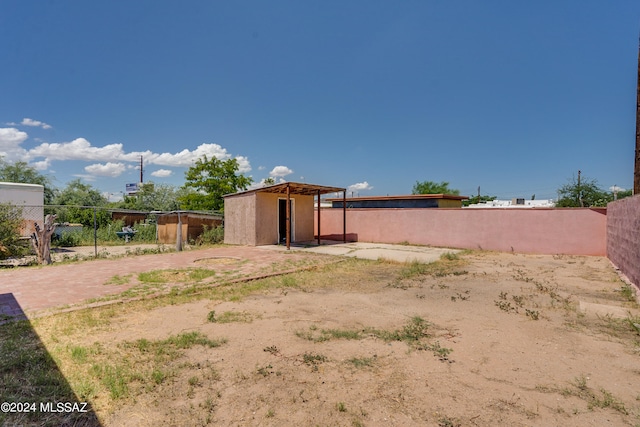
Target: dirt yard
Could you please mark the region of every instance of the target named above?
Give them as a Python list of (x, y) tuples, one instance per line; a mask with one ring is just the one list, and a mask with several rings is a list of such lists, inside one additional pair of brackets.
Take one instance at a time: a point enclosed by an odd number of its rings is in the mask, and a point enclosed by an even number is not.
[[(605, 257), (540, 256), (475, 252), (447, 258), (431, 266), (351, 259), (310, 271), (253, 282), (243, 294), (219, 293), (153, 306), (96, 309), (90, 318), (107, 321), (84, 322), (83, 328), (62, 327), (73, 320), (42, 320), (35, 328), (81, 399), (90, 401), (104, 426), (208, 425), (235, 426), (568, 426), (640, 425), (640, 334), (634, 326), (640, 314), (629, 287), (625, 287)], [(108, 372), (121, 372), (110, 383)], [(179, 340), (189, 336), (195, 339), (190, 344)]]

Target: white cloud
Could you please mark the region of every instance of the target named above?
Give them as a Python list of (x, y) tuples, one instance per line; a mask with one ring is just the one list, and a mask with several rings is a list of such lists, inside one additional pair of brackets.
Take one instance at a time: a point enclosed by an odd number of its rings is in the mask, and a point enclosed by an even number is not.
[(173, 171), (165, 169), (160, 169), (151, 173), (152, 176), (162, 178), (168, 177), (172, 175), (173, 175)]
[(90, 182), (96, 181), (96, 176), (89, 174), (73, 174), (72, 176), (83, 179), (84, 180)]
[(1, 156), (10, 161), (22, 160), (26, 158), (26, 151), (20, 145), (28, 138), (28, 134), (15, 128), (0, 128), (0, 156)]
[(277, 166), (273, 168), (273, 169), (269, 174), (270, 176), (275, 177), (283, 177), (293, 173), (293, 170), (292, 170), (285, 166)]
[(608, 187), (611, 192), (622, 192), (626, 191), (626, 189), (618, 186), (613, 185), (615, 186)]
[(24, 126), (37, 127), (41, 127), (44, 129), (50, 129), (53, 127), (48, 124), (37, 120), (35, 120), (28, 118), (24, 118), (20, 124)]
[[(151, 153), (144, 155), (144, 159), (150, 164), (154, 164), (166, 166), (181, 167), (189, 167), (197, 160), (205, 155), (210, 158), (214, 157), (220, 160), (225, 160), (231, 157), (226, 149), (217, 144), (209, 144), (205, 143), (200, 145), (193, 151), (186, 149), (174, 154), (170, 153), (163, 153), (159, 154)], [(139, 158), (139, 153), (131, 153), (131, 155), (137, 155)]]
[(252, 169), (249, 161), (247, 157), (243, 156), (236, 156), (236, 159), (238, 163), (239, 167), (239, 172), (244, 174), (248, 172)]
[(373, 185), (372, 187), (367, 181), (364, 181), (364, 182), (351, 185), (347, 188), (348, 192), (356, 192), (369, 190), (373, 189)]
[(50, 163), (49, 159), (46, 159), (44, 160), (32, 163), (31, 165), (37, 170), (42, 171), (49, 169), (50, 165)]
[(105, 164), (95, 164), (84, 167), (85, 171), (93, 175), (110, 177), (114, 178), (120, 176), (124, 172), (126, 168), (123, 163), (115, 163), (109, 162)]
[(60, 143), (44, 143), (28, 151), (30, 157), (34, 158), (43, 157), (52, 160), (73, 160), (100, 161), (119, 160), (123, 154), (122, 144), (109, 144), (103, 147), (93, 147), (89, 141), (84, 138), (78, 138), (70, 142)]
[[(231, 154), (223, 147), (218, 144), (208, 143), (201, 144), (193, 150), (185, 149), (175, 153), (164, 152), (156, 153), (149, 150), (134, 152), (125, 152), (123, 144), (119, 143), (108, 144), (100, 147), (94, 146), (86, 138), (77, 138), (68, 142), (53, 143), (43, 142), (30, 149), (26, 150), (21, 146), (30, 136), (26, 133), (14, 127), (0, 128), (0, 156), (9, 161), (27, 161), (39, 170), (45, 170), (51, 167), (53, 161), (74, 161), (99, 162), (84, 169), (91, 174), (115, 177), (123, 173), (124, 169), (135, 169), (138, 165), (142, 155), (145, 165), (154, 165), (174, 167), (190, 167), (199, 159), (204, 156), (225, 160), (232, 158)], [(235, 156), (239, 166), (239, 173), (246, 173), (252, 170), (249, 159), (245, 156)], [(46, 128), (47, 124), (36, 120), (25, 118), (21, 124), (28, 126), (38, 126)], [(165, 177), (174, 173), (164, 168), (155, 172), (152, 176)], [(292, 172), (288, 168), (278, 167), (274, 169), (278, 177)]]

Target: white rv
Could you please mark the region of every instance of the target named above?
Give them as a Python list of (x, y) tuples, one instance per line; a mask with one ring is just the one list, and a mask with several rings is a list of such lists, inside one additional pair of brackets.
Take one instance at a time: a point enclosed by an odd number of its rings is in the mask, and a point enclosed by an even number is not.
[(21, 236), (30, 236), (35, 230), (35, 223), (42, 225), (44, 218), (44, 189), (43, 185), (4, 182), (0, 182), (0, 204), (10, 204), (21, 208), (24, 221), (21, 231)]

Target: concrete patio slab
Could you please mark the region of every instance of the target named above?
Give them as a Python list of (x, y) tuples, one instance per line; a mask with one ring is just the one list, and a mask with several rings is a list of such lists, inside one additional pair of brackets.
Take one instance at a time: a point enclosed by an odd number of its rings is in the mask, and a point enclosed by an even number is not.
[[(308, 242), (291, 245), (291, 250), (324, 254), (338, 256), (343, 256), (374, 260), (384, 259), (399, 262), (411, 262), (416, 261), (426, 263), (437, 261), (444, 253), (456, 253), (460, 250), (445, 248), (439, 248), (423, 246), (402, 245), (384, 244), (361, 242), (337, 243), (329, 241), (323, 242), (318, 247), (317, 242)], [(271, 245), (267, 246), (260, 246), (261, 249), (284, 251), (288, 249), (283, 245)]]

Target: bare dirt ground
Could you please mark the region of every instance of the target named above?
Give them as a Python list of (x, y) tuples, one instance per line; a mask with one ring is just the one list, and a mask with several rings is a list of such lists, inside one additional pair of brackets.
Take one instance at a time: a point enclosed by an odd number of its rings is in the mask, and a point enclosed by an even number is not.
[(317, 271), (284, 276), (243, 298), (209, 298), (130, 312), (80, 337), (79, 344), (112, 350), (113, 357), (133, 361), (145, 342), (157, 342), (171, 336), (196, 331), (212, 339), (227, 340), (218, 347), (192, 346), (171, 361), (164, 361), (154, 383), (130, 383), (127, 397), (110, 403), (97, 392), (87, 392), (104, 426), (201, 425), (234, 426), (569, 426), (640, 425), (640, 336), (628, 319), (638, 321), (639, 307), (621, 292), (622, 283), (605, 257), (540, 256), (476, 252), (460, 256), (454, 267), (410, 273), (409, 266), (390, 262), (350, 260)]

